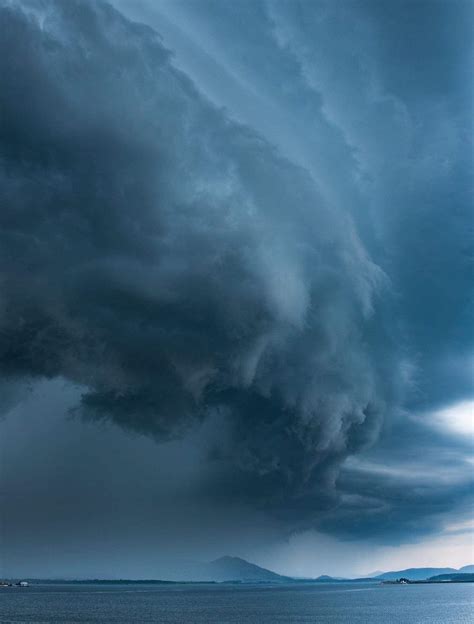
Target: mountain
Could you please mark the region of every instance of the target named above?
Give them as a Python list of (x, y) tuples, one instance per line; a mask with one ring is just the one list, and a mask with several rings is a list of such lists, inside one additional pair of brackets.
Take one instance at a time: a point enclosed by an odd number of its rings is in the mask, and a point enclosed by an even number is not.
[(283, 576), (238, 557), (224, 556), (210, 562), (202, 562), (190, 561), (182, 562), (178, 565), (169, 567), (164, 578), (175, 581), (198, 582), (294, 582), (293, 578)]
[(224, 556), (214, 561), (210, 562), (206, 565), (207, 572), (212, 580), (219, 581), (263, 582), (286, 582), (294, 580), (289, 577), (283, 576), (238, 557)]
[(470, 574), (474, 573), (474, 565), (467, 565), (460, 568), (459, 568), (458, 572), (461, 573), (470, 573)]
[(401, 578), (406, 578), (410, 580), (425, 580), (435, 575), (450, 574), (457, 573), (458, 570), (451, 568), (411, 568), (402, 570), (386, 572), (377, 576), (376, 578), (382, 580), (395, 580)]

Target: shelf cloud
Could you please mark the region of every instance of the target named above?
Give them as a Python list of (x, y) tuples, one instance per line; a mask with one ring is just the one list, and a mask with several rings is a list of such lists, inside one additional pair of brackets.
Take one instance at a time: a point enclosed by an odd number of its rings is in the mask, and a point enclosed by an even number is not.
[[(433, 519), (469, 497), (469, 484), (462, 478), (456, 490), (441, 484), (407, 491), (405, 478), (347, 461), (387, 441), (395, 447), (423, 427), (406, 416), (408, 412), (426, 413), (467, 397), (468, 277), (466, 212), (467, 157), (463, 141), (465, 100), (457, 85), (444, 85), (444, 74), (422, 75), (423, 57), (413, 67), (409, 85), (390, 48), (397, 33), (380, 31), (376, 6), (361, 2), (360, 19), (345, 41), (333, 37), (331, 55), (348, 80), (340, 81), (335, 66), (323, 55), (332, 33), (318, 43), (300, 25), (312, 23), (318, 33), (322, 14), (338, 35), (349, 21), (352, 3), (339, 12), (327, 3), (302, 3), (308, 18), (302, 21), (294, 3), (245, 3), (238, 9), (263, 37), (249, 49), (257, 67), (246, 83), (238, 80), (244, 70), (231, 45), (217, 62), (252, 94), (261, 78), (261, 97), (277, 102), (273, 125), (242, 109), (240, 116), (182, 63), (159, 34), (159, 13), (152, 27), (128, 19), (115, 8), (103, 2), (26, 0), (1, 2), (1, 91), (0, 370), (5, 387), (59, 378), (82, 389), (72, 413), (91, 421), (107, 421), (162, 442), (187, 436), (202, 427), (210, 429), (203, 497), (241, 503), (269, 513), (289, 532), (314, 527), (346, 537), (411, 531), (417, 521), (421, 532), (434, 529)], [(230, 3), (204, 5), (223, 26), (212, 31), (235, 42), (236, 35)], [(163, 15), (177, 23), (185, 10), (203, 27), (190, 4), (163, 4)], [(359, 46), (365, 31), (379, 33), (368, 49)], [(275, 63), (265, 79), (264, 56), (276, 61), (285, 56), (287, 65)], [(434, 16), (430, 32), (434, 39), (444, 26)], [(289, 144), (301, 137), (312, 135), (300, 150)], [(386, 76), (380, 73), (382, 63), (391, 64)]]

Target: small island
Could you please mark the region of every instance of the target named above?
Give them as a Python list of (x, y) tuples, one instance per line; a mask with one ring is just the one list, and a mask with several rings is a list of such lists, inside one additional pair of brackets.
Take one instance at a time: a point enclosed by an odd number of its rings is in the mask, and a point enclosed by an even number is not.
[(474, 574), (470, 573), (455, 573), (453, 574), (444, 574), (436, 575), (424, 580), (414, 580), (404, 577), (393, 580), (386, 580), (381, 583), (385, 585), (390, 584), (402, 585), (409, 584), (422, 584), (445, 583), (457, 583), (474, 582)]

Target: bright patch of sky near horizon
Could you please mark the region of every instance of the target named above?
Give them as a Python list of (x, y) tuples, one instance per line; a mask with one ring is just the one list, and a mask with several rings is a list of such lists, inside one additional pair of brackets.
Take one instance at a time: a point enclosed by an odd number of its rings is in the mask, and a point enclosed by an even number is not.
[(474, 434), (474, 401), (464, 401), (435, 412), (431, 416), (432, 424), (438, 427), (445, 432), (460, 436), (464, 436), (473, 438)]

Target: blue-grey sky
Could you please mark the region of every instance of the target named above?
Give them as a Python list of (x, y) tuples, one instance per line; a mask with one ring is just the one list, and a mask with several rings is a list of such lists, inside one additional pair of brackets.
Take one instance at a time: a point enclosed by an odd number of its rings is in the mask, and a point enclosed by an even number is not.
[(472, 4), (460, 1), (287, 1), (73, 0), (0, 0), (0, 71), (2, 76), (0, 134), (0, 389), (2, 574), (47, 575), (162, 576), (180, 560), (236, 554), (290, 574), (359, 573), (400, 565), (462, 565), (472, 562), (473, 463), (472, 174)]

